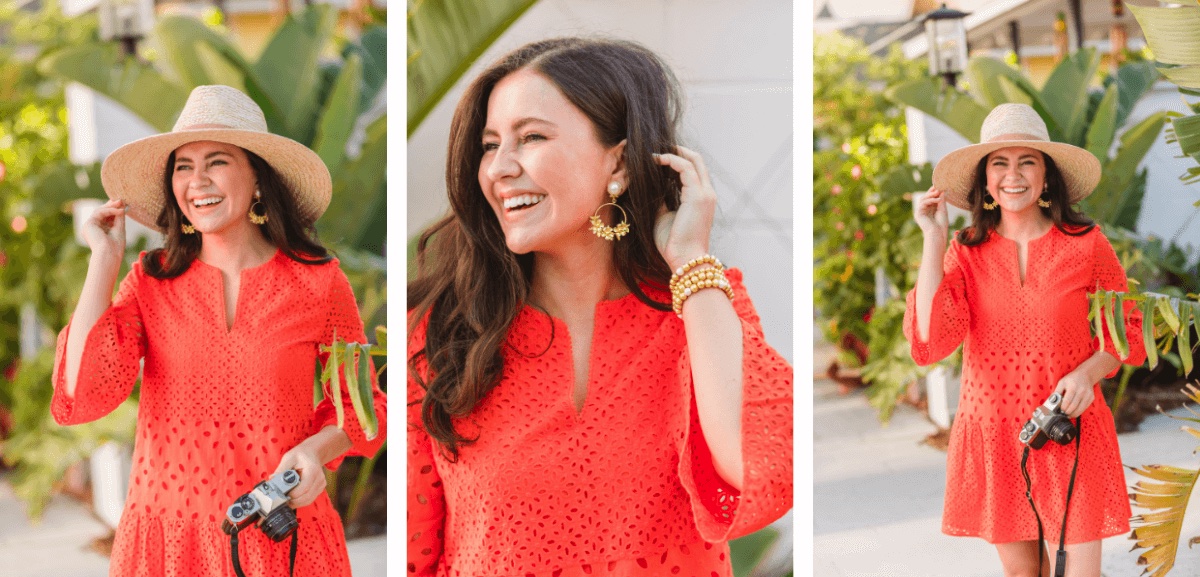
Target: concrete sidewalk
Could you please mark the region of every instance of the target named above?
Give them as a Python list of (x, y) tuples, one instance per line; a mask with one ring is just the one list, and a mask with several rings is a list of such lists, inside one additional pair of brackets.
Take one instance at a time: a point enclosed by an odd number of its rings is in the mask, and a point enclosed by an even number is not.
[[(875, 409), (869, 406), (861, 391), (842, 396), (834, 382), (814, 378), (814, 576), (819, 577), (1002, 577), (1002, 570), (994, 547), (981, 539), (944, 536), (940, 531), (945, 479), (945, 453), (920, 443), (937, 428), (910, 406), (899, 406), (889, 426), (880, 427)], [(1122, 458), (1127, 465), (1167, 464), (1191, 468), (1200, 467), (1200, 458), (1193, 454), (1198, 440), (1179, 430), (1179, 422), (1157, 414), (1143, 422), (1139, 432), (1119, 436)], [(1136, 564), (1138, 553), (1129, 551), (1133, 544), (1125, 534), (1104, 540), (1102, 569), (1104, 577), (1127, 577), (1142, 574), (1143, 567)], [(1186, 546), (1187, 539), (1200, 535), (1200, 505), (1195, 500), (1183, 522), (1182, 544), (1172, 575), (1200, 575), (1200, 554)], [(814, 367), (827, 367), (829, 350), (817, 350)], [(1126, 469), (1127, 487), (1140, 478)]]
[[(59, 495), (52, 500), (39, 523), (32, 525), (25, 512), (25, 505), (15, 495), (5, 476), (0, 475), (0, 575), (7, 577), (108, 577), (108, 558), (86, 548), (91, 541), (106, 534), (108, 528), (92, 514), (88, 507), (70, 498)], [(348, 547), (353, 575), (357, 577), (384, 577), (386, 573), (386, 535), (350, 541)]]

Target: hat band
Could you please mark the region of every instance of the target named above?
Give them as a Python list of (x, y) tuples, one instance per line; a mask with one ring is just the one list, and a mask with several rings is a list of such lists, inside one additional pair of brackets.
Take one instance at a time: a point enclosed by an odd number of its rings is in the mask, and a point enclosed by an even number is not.
[(243, 128), (239, 128), (228, 125), (216, 123), (210, 123), (208, 124), (197, 124), (188, 126), (174, 130), (174, 132), (201, 130), (221, 129), (224, 130), (248, 130)]
[(1025, 133), (1010, 133), (1008, 134), (998, 135), (988, 140), (987, 143), (994, 143), (1004, 141), (1035, 141), (1050, 142), (1047, 138), (1037, 135)]

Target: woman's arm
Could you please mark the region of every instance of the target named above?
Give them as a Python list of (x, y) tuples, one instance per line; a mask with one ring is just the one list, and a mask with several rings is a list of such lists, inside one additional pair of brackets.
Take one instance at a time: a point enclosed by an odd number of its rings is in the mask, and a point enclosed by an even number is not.
[(342, 430), (332, 424), (324, 427), (317, 433), (309, 437), (283, 455), (279, 464), (272, 475), (288, 469), (295, 469), (300, 474), (300, 484), (289, 493), (291, 507), (298, 508), (311, 504), (325, 491), (327, 483), (323, 468), (324, 464), (334, 460), (352, 447), (351, 438)]
[(933, 188), (918, 202), (915, 219), (924, 233), (923, 249), (916, 288), (915, 301), (918, 340), (927, 343), (930, 339), (931, 320), (934, 298), (944, 276), (943, 262), (948, 238), (948, 216), (943, 192)]
[(96, 210), (84, 225), (83, 234), (92, 252), (80, 299), (71, 318), (71, 328), (67, 340), (65, 365), (66, 391), (68, 397), (73, 397), (78, 383), (78, 375), (87, 338), (95, 324), (109, 307), (125, 249), (125, 203), (119, 200), (111, 200)]
[(1071, 418), (1078, 417), (1094, 400), (1094, 385), (1107, 375), (1119, 367), (1122, 362), (1109, 351), (1097, 351), (1075, 369), (1060, 379), (1054, 392), (1064, 395), (1060, 408)]

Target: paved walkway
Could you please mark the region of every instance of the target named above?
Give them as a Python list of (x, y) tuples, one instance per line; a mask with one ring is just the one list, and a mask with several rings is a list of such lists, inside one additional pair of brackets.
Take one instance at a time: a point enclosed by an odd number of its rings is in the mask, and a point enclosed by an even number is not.
[[(59, 495), (52, 500), (39, 523), (32, 525), (25, 513), (25, 506), (15, 495), (3, 475), (0, 475), (0, 575), (7, 577), (108, 577), (108, 558), (87, 549), (88, 544), (94, 539), (107, 533), (107, 527), (92, 515), (88, 507), (70, 498)], [(383, 577), (386, 573), (386, 535), (350, 541), (348, 547), (354, 577)]]
[[(994, 547), (980, 539), (945, 536), (939, 531), (945, 481), (945, 453), (920, 443), (936, 429), (925, 417), (910, 406), (899, 406), (889, 426), (881, 427), (874, 411), (860, 391), (843, 396), (833, 382), (818, 377), (814, 383), (814, 576), (823, 577), (1002, 577), (1002, 572)], [(1128, 465), (1165, 464), (1194, 468), (1200, 465), (1200, 458), (1193, 454), (1199, 441), (1179, 429), (1179, 422), (1157, 414), (1143, 422), (1140, 432), (1118, 436), (1123, 460)], [(1138, 576), (1142, 571), (1127, 534), (1104, 540), (1102, 569), (1105, 577)], [(1200, 553), (1182, 546), (1171, 576), (1200, 575)], [(1200, 534), (1200, 500), (1196, 500), (1184, 520), (1183, 541)], [(829, 350), (818, 349), (814, 367), (827, 367)], [(1127, 486), (1136, 481), (1136, 475), (1127, 469)]]

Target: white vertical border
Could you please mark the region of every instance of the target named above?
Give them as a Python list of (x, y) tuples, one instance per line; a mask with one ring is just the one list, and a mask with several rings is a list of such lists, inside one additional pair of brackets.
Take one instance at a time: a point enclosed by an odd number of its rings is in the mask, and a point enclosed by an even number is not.
[(813, 196), (811, 176), (813, 172), (813, 101), (813, 27), (810, 1), (793, 3), (793, 180), (793, 276), (794, 304), (793, 308), (794, 410), (793, 429), (794, 575), (809, 575), (813, 569), (813, 399), (812, 390), (814, 369), (813, 364), (814, 324), (812, 293), (813, 259)]
[[(399, 52), (407, 46), (407, 26), (401, 30), (394, 22), (387, 31), (387, 73), (386, 94), (388, 106), (388, 129), (386, 175), (387, 218), (385, 250), (389, 284), (387, 295), (387, 324), (390, 334), (390, 344), (397, 350), (406, 350), (406, 281), (407, 262), (406, 199), (407, 149), (406, 138), (400, 135), (407, 133), (407, 92), (406, 57)], [(407, 561), (404, 543), (407, 534), (406, 501), (401, 502), (400, 495), (407, 495), (404, 480), (407, 462), (406, 435), (407, 431), (406, 390), (404, 383), (394, 384), (406, 378), (406, 354), (398, 354), (389, 355), (388, 433), (387, 484), (387, 575), (407, 575)]]

